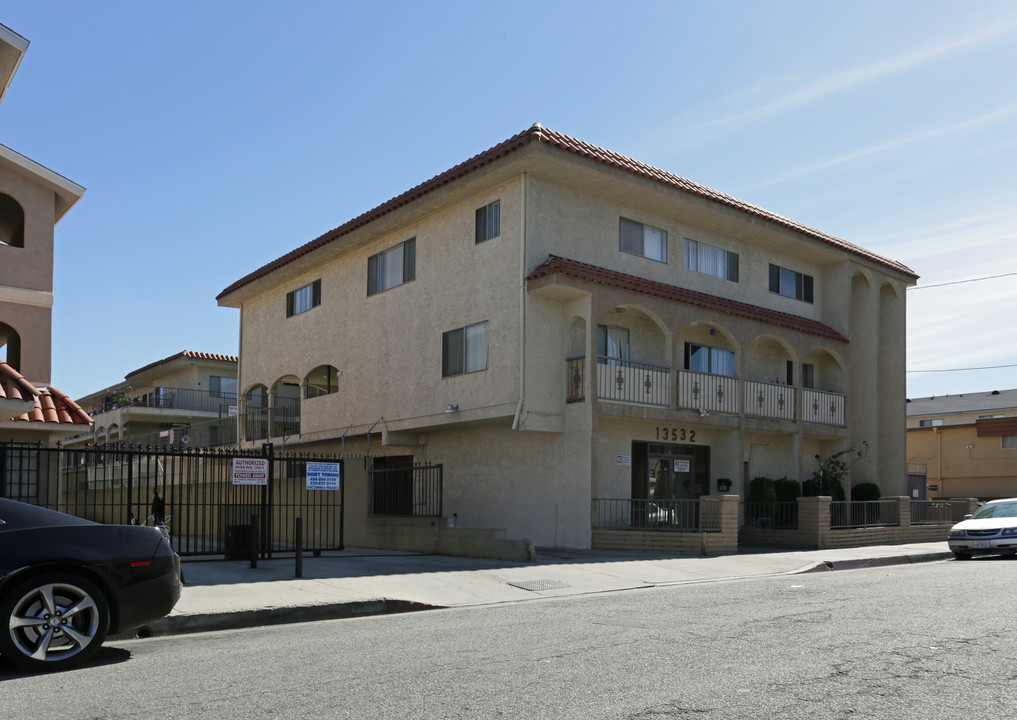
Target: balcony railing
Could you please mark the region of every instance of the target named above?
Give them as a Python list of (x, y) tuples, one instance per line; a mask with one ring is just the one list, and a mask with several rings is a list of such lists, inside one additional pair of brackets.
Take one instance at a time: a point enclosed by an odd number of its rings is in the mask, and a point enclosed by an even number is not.
[(118, 391), (111, 391), (94, 398), (90, 409), (91, 415), (123, 408), (151, 408), (215, 412), (227, 415), (229, 407), (237, 405), (237, 397), (235, 393), (221, 392), (213, 392), (188, 388), (179, 388), (156, 386), (130, 386)]
[(745, 381), (745, 414), (750, 416), (790, 420), (795, 420), (795, 388), (788, 385), (750, 381)]
[(670, 402), (669, 368), (599, 356), (598, 360), (597, 377), (598, 389), (597, 396), (601, 400), (659, 406), (668, 406)]
[(845, 407), (845, 395), (811, 389), (802, 389), (802, 421), (839, 426), (845, 426), (846, 422)]
[(585, 398), (585, 356), (567, 358), (566, 363), (567, 395), (566, 399), (566, 403), (582, 402)]
[(739, 413), (738, 378), (683, 370), (678, 372), (678, 395), (677, 404), (679, 408), (699, 409), (711, 412), (734, 414)]

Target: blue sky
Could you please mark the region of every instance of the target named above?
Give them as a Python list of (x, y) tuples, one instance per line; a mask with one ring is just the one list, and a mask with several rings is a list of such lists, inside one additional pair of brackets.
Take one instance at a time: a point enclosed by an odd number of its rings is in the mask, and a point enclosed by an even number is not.
[(57, 228), (52, 382), (74, 398), (121, 380), (126, 373), (182, 350), (236, 354), (239, 313), (216, 305), (215, 295), (248, 272), (537, 122), (680, 175), (902, 261), (922, 276), (918, 288), (908, 291), (908, 397), (1017, 388), (1017, 367), (972, 371), (965, 368), (1017, 365), (1017, 258), (1017, 6), (1011, 2), (597, 2), (194, 2), (112, 2), (5, 0), (0, 21), (32, 42), (0, 108), (0, 142), (88, 188)]

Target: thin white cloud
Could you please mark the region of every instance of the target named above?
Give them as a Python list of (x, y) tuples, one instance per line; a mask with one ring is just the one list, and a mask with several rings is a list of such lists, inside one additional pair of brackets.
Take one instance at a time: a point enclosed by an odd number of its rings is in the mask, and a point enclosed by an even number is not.
[(796, 90), (774, 99), (767, 103), (740, 113), (716, 120), (714, 124), (737, 124), (750, 119), (777, 114), (815, 101), (821, 98), (852, 87), (900, 73), (928, 63), (934, 62), (954, 53), (994, 41), (1017, 30), (1017, 15), (961, 36), (902, 55), (828, 76), (811, 85)]
[(755, 188), (767, 187), (859, 160), (864, 158), (889, 152), (904, 146), (951, 134), (973, 130), (1008, 118), (1017, 117), (1017, 102), (986, 114), (957, 123), (896, 138), (829, 158), (799, 166), (769, 178), (761, 183), (757, 184)]

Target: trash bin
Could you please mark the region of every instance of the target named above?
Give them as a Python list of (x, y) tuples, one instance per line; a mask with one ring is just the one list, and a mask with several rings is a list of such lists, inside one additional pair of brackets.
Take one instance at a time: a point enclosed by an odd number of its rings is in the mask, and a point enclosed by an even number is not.
[(230, 525), (226, 527), (225, 560), (238, 560), (251, 558), (251, 549), (253, 541), (252, 529), (250, 525)]

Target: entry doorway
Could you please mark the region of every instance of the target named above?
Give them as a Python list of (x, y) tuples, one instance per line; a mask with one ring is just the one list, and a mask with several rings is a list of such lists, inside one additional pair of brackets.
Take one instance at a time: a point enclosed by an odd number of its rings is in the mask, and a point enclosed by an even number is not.
[(631, 482), (633, 506), (633, 522), (639, 526), (696, 527), (698, 514), (697, 504), (690, 502), (710, 493), (709, 470), (709, 447), (671, 444), (637, 442), (632, 442), (632, 473)]

